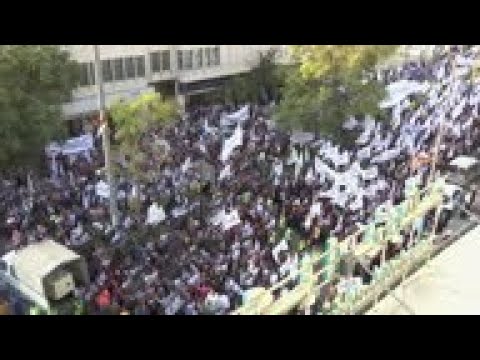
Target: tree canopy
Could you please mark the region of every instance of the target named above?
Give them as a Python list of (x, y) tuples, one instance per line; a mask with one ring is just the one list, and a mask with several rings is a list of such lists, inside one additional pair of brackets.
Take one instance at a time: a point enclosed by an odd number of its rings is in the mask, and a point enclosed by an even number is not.
[(109, 112), (114, 130), (114, 141), (116, 150), (127, 157), (128, 170), (130, 175), (138, 179), (142, 173), (141, 165), (145, 158), (145, 147), (141, 142), (149, 130), (161, 130), (170, 123), (177, 119), (179, 115), (179, 108), (176, 102), (172, 99), (165, 99), (158, 93), (150, 92), (141, 95), (130, 101), (119, 101), (112, 105)]
[(275, 116), (278, 124), (283, 128), (325, 133), (337, 137), (341, 137), (341, 125), (349, 116), (365, 114), (378, 115), (380, 111), (378, 104), (385, 95), (384, 85), (377, 82), (374, 76), (377, 64), (395, 52), (397, 46), (364, 45), (317, 45), (305, 46), (292, 46), (292, 54), (297, 66), (289, 72), (282, 91), (282, 98)]
[(65, 129), (61, 105), (69, 100), (72, 91), (78, 83), (79, 71), (77, 63), (70, 59), (70, 55), (57, 46), (51, 45), (1, 45), (0, 50), (0, 136), (2, 140), (0, 147), (0, 165), (1, 169), (18, 168), (29, 168), (39, 163), (46, 144), (53, 139), (57, 139), (63, 136)]
[(272, 50), (265, 53), (261, 53), (255, 66), (249, 72), (231, 78), (225, 85), (225, 97), (228, 102), (233, 102), (240, 103), (260, 101), (262, 104), (274, 98), (278, 97), (278, 89), (283, 83), (284, 75), (284, 71), (283, 67), (275, 64), (276, 51)]

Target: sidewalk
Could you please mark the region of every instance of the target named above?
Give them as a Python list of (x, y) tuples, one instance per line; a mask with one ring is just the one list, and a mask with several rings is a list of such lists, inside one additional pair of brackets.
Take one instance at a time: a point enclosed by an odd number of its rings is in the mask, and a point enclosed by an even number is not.
[[(477, 226), (432, 259), (430, 263), (421, 269), (395, 290), (395, 294), (417, 315), (469, 315), (480, 314), (480, 284), (477, 279), (480, 272), (480, 226)], [(408, 314), (407, 310), (389, 294), (385, 299), (379, 302), (376, 307), (367, 312), (367, 315), (401, 315)]]

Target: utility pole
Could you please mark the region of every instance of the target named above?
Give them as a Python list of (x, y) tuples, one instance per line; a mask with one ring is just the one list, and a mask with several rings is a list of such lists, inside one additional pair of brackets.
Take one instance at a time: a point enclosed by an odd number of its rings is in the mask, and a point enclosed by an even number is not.
[[(441, 120), (435, 141), (433, 158), (432, 159), (432, 166), (430, 176), (430, 182), (434, 182), (437, 178), (437, 170), (436, 168), (439, 161), (441, 145), (443, 139), (445, 128), (445, 118), (443, 117), (439, 120)], [(454, 84), (457, 80), (456, 65), (456, 61), (454, 55), (451, 55), (454, 57), (449, 61), (452, 65), (452, 76), (453, 82)], [(452, 95), (448, 93), (444, 100), (445, 101), (450, 100), (448, 96)]]
[[(433, 161), (431, 174), (430, 181), (433, 182), (438, 179), (436, 168), (437, 162), (439, 161), (440, 151), (442, 141), (444, 133), (445, 123), (445, 119), (446, 118), (442, 117), (437, 136), (435, 146), (435, 151)], [(439, 205), (436, 210), (435, 214), (433, 227), (431, 241), (434, 241), (434, 238), (437, 234), (437, 230), (440, 218), (441, 210), (441, 206)], [(450, 61), (452, 65), (452, 74), (453, 82), (452, 86), (455, 86), (455, 82), (457, 81), (456, 65), (456, 61), (454, 55), (452, 55), (453, 57)], [(433, 243), (431, 248), (430, 253), (428, 257), (430, 259), (432, 255), (433, 247)], [(445, 101), (450, 100), (447, 96), (444, 100)], [(451, 97), (451, 93), (446, 95)]]
[(107, 181), (109, 185), (109, 206), (111, 223), (114, 229), (118, 227), (118, 214), (116, 196), (116, 189), (115, 180), (113, 174), (111, 155), (110, 132), (110, 128), (108, 123), (105, 119), (105, 95), (103, 81), (102, 64), (100, 58), (100, 51), (98, 45), (94, 45), (95, 61), (95, 77), (97, 86), (98, 94), (99, 119), (100, 125), (103, 129), (102, 133), (103, 137), (103, 144), (105, 163), (105, 167), (107, 175)]

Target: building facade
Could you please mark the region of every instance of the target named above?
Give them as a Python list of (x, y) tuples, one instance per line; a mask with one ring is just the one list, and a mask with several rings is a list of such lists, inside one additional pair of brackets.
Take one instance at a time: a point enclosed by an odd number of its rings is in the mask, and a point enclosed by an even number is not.
[[(107, 106), (117, 99), (134, 97), (145, 91), (153, 89), (167, 95), (175, 96), (181, 105), (185, 106), (191, 96), (201, 93), (207, 92), (220, 86), (223, 80), (234, 75), (249, 71), (257, 64), (261, 53), (265, 53), (274, 48), (277, 52), (277, 61), (285, 63), (288, 59), (286, 45), (103, 45), (99, 45), (106, 99)], [(64, 49), (70, 52), (72, 58), (80, 63), (81, 71), (80, 87), (73, 92), (72, 101), (64, 106), (66, 116), (75, 117), (90, 113), (97, 109), (97, 91), (95, 82), (94, 45), (64, 45)]]

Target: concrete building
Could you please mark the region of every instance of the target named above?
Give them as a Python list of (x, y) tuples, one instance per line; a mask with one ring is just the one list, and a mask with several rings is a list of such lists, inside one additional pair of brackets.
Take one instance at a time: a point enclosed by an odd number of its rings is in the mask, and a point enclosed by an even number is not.
[[(231, 76), (248, 71), (258, 63), (260, 53), (265, 53), (271, 49), (277, 49), (277, 61), (282, 62), (287, 61), (287, 50), (286, 45), (128, 45), (100, 45), (100, 56), (102, 64), (107, 106), (117, 98), (130, 98), (150, 89), (159, 91), (168, 96), (175, 96), (180, 103), (184, 106), (197, 95), (207, 92), (220, 86), (225, 79)], [(76, 117), (91, 113), (97, 109), (94, 63), (94, 45), (64, 45), (65, 49), (70, 52), (71, 56), (81, 64), (81, 76), (80, 87), (74, 91), (72, 101), (64, 106), (65, 113), (70, 117)]]

